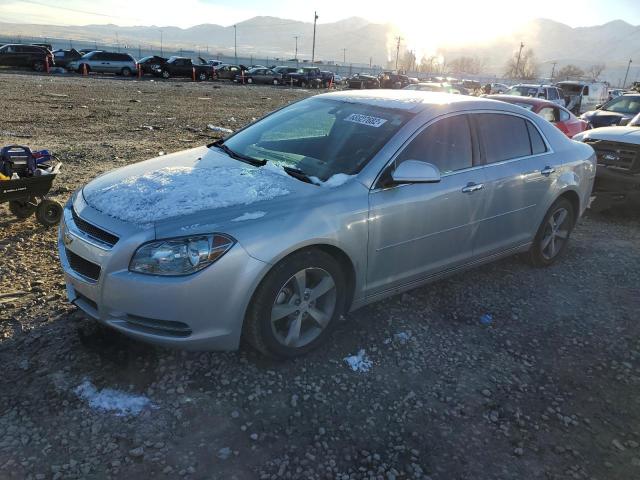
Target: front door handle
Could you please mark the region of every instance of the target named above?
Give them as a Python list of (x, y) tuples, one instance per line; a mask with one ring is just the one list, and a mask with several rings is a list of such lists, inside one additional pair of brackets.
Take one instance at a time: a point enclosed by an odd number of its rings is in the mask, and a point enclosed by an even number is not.
[(542, 169), (540, 173), (545, 176), (548, 176), (555, 172), (555, 168), (548, 166), (546, 166), (546, 167)]
[(465, 193), (472, 193), (476, 191), (480, 190), (484, 188), (484, 184), (478, 184), (471, 182), (466, 185), (466, 186), (462, 188), (462, 192)]

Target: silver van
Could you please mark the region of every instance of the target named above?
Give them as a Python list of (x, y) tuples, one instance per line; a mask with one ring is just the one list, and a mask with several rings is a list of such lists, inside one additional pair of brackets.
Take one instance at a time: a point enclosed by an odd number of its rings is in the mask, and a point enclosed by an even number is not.
[(67, 69), (82, 73), (86, 64), (86, 72), (107, 73), (111, 73), (126, 76), (130, 76), (136, 72), (136, 61), (130, 54), (122, 53), (99, 51), (93, 51), (86, 54), (82, 57), (69, 63)]

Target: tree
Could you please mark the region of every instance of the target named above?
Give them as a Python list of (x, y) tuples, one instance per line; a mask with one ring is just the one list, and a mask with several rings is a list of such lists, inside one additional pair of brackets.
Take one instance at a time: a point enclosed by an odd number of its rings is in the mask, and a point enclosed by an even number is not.
[(602, 73), (606, 68), (606, 65), (602, 63), (598, 64), (595, 64), (590, 66), (587, 70), (587, 74), (591, 76), (593, 79), (597, 80)]
[(476, 75), (481, 73), (483, 69), (484, 65), (483, 61), (475, 57), (470, 57), (464, 56), (452, 60), (449, 64), (449, 71), (455, 74), (465, 73), (470, 74)]
[(518, 60), (519, 52), (514, 52), (512, 58), (508, 60), (505, 70), (505, 77), (513, 79), (534, 79), (537, 77), (538, 67), (534, 52), (530, 49), (526, 49), (521, 53), (519, 61)]
[(579, 77), (584, 76), (585, 72), (580, 68), (574, 65), (570, 64), (563, 67), (558, 71), (557, 76), (558, 79), (567, 79), (570, 77)]

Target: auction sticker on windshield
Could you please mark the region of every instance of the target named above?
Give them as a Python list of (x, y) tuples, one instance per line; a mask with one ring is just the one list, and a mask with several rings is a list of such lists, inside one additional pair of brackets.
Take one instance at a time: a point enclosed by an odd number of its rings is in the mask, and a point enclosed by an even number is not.
[(360, 114), (353, 113), (345, 118), (345, 121), (361, 124), (377, 128), (381, 126), (388, 121), (386, 119)]

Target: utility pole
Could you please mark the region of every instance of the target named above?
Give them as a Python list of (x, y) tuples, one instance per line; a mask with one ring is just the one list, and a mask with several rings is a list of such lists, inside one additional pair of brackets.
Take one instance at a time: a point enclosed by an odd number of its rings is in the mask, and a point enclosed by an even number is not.
[(346, 64), (346, 50), (348, 49), (344, 48), (342, 49), (343, 51), (343, 64)]
[(524, 47), (525, 46), (523, 42), (521, 42), (520, 45), (518, 56), (517, 58), (516, 71), (515, 70), (516, 78), (519, 74), (519, 70), (521, 58), (521, 54)]
[(316, 11), (314, 11), (314, 20), (313, 35), (312, 52), (312, 56), (311, 63), (314, 64), (315, 60), (315, 52), (316, 32), (316, 26), (318, 18), (319, 18)]
[(295, 43), (295, 51), (294, 58), (297, 63), (298, 60), (298, 56), (297, 58), (298, 52), (298, 40), (299, 36), (298, 35), (294, 35)]
[(118, 34), (116, 31), (116, 39), (117, 49), (119, 53), (120, 51), (120, 47)]
[(238, 64), (237, 47), (237, 25), (234, 24), (233, 26), (234, 30), (234, 48), (235, 62), (236, 66)]
[(553, 62), (552, 65), (551, 77), (550, 80), (553, 81), (554, 76), (555, 68), (557, 64), (557, 62)]
[(396, 37), (397, 42), (396, 55), (395, 69), (396, 71), (398, 70), (398, 66), (399, 54), (400, 44), (402, 39), (399, 35), (398, 37)]
[(163, 56), (163, 31), (164, 30), (160, 29), (160, 53), (161, 55), (159, 56)]
[(625, 88), (629, 72), (632, 61), (632, 59), (629, 59), (629, 60), (626, 72), (622, 86), (622, 88)]

